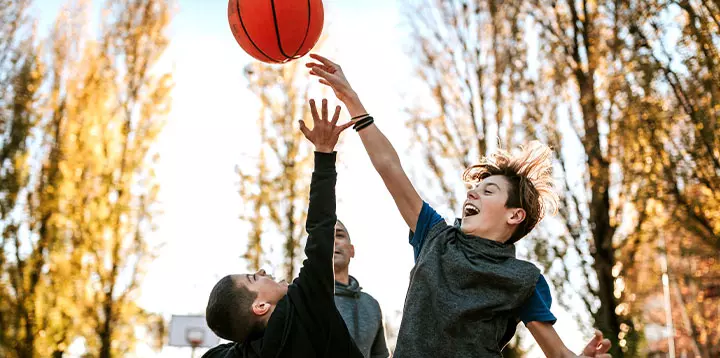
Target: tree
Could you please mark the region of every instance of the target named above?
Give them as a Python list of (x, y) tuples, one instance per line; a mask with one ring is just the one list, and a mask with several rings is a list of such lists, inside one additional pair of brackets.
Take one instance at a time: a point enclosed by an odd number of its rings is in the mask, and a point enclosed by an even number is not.
[[(616, 244), (625, 238), (617, 230), (625, 212), (627, 188), (622, 186), (622, 175), (613, 175), (612, 166), (616, 165), (622, 148), (618, 139), (624, 134), (617, 131), (621, 119), (617, 111), (616, 76), (619, 48), (611, 42), (619, 35), (622, 18), (618, 17), (620, 2), (593, 3), (584, 0), (547, 3), (532, 0), (529, 10), (540, 29), (541, 51), (540, 59), (547, 67), (547, 97), (560, 95), (563, 99), (553, 102), (557, 106), (542, 129), (548, 136), (549, 142), (559, 149), (568, 146), (568, 134), (579, 140), (584, 178), (575, 182), (567, 165), (573, 161), (573, 154), (562, 150), (557, 151), (560, 164), (559, 174), (563, 179), (563, 202), (561, 213), (569, 237), (561, 245), (554, 245), (555, 259), (562, 259), (569, 249), (580, 259), (580, 265), (586, 284), (580, 289), (580, 295), (595, 323), (612, 342), (611, 355), (621, 357), (626, 343), (620, 344), (619, 335), (627, 335), (633, 323), (618, 313), (617, 306), (623, 300), (622, 291), (616, 290), (616, 276), (613, 272), (617, 265)], [(557, 108), (568, 108), (570, 131), (558, 128)], [(570, 272), (564, 268), (564, 279), (554, 281), (560, 288), (570, 283)], [(612, 191), (620, 193), (611, 198)], [(590, 254), (592, 262), (585, 258)]]
[[(669, 249), (679, 248), (668, 255), (671, 277), (675, 276), (673, 308), (679, 307), (675, 321), (683, 328), (683, 336), (693, 342), (691, 351), (700, 356), (712, 356), (718, 354), (710, 348), (716, 345), (717, 311), (712, 309), (714, 299), (703, 295), (719, 281), (709, 270), (717, 259), (718, 239), (720, 221), (715, 213), (720, 209), (720, 201), (717, 196), (720, 154), (716, 151), (720, 129), (717, 124), (720, 81), (715, 72), (720, 59), (717, 46), (709, 38), (719, 32), (720, 7), (708, 2), (678, 1), (653, 1), (628, 4), (623, 15), (629, 18), (625, 43), (629, 62), (635, 70), (633, 76), (627, 76), (626, 96), (628, 103), (626, 116), (642, 123), (644, 140), (636, 141), (635, 148), (644, 154), (645, 165), (639, 166), (652, 190), (641, 198), (650, 203), (661, 201), (662, 209), (644, 217), (663, 217), (665, 222), (657, 223), (645, 231), (667, 233)], [(639, 247), (656, 244), (652, 236), (646, 240), (640, 232), (631, 245)], [(639, 277), (643, 273), (628, 260), (627, 271)], [(673, 33), (674, 29), (680, 29), (678, 38)], [(643, 302), (640, 298), (635, 306)]]
[(161, 318), (137, 307), (135, 300), (145, 267), (154, 254), (144, 238), (153, 227), (157, 188), (152, 168), (156, 157), (152, 145), (169, 110), (170, 74), (157, 73), (154, 67), (167, 44), (164, 32), (170, 20), (169, 3), (155, 0), (119, 0), (108, 2), (108, 9), (98, 41), (86, 39), (84, 24), (85, 8), (79, 4), (59, 17), (53, 32), (45, 68), (32, 41), (16, 55), (19, 70), (12, 75), (12, 106), (3, 108), (3, 158), (0, 178), (6, 183), (0, 196), (3, 202), (2, 227), (4, 231), (0, 263), (4, 273), (0, 282), (2, 336), (0, 352), (10, 357), (62, 356), (67, 347), (79, 338), (84, 338), (88, 351), (101, 357), (121, 356), (131, 351), (136, 341), (135, 328), (145, 324), (153, 333), (162, 332)]
[[(458, 172), (490, 147), (486, 139), (497, 133), (505, 147), (513, 145), (513, 139), (539, 138), (555, 148), (562, 204), (557, 225), (545, 225), (535, 230), (542, 240), (530, 240), (539, 261), (544, 262), (557, 289), (561, 304), (568, 306), (570, 296), (580, 299), (593, 321), (613, 342), (612, 356), (635, 355), (643, 334), (634, 329), (636, 323), (643, 325), (634, 308), (638, 294), (627, 281), (640, 277), (635, 264), (644, 264), (640, 251), (644, 245), (655, 245), (659, 224), (653, 220), (658, 201), (666, 210), (662, 217), (686, 224), (682, 232), (693, 240), (694, 254), (684, 253), (685, 261), (706, 262), (701, 250), (716, 248), (720, 231), (718, 185), (720, 157), (718, 135), (719, 53), (716, 39), (720, 29), (720, 7), (708, 1), (618, 1), (592, 2), (580, 0), (553, 2), (532, 1), (507, 3), (455, 1), (427, 2), (409, 12), (418, 71), (426, 84), (431, 106), (415, 106), (409, 111), (416, 143), (423, 149), (428, 167), (444, 197), (453, 197), (460, 189), (460, 179), (448, 179), (443, 172)], [(694, 280), (697, 293), (714, 291), (713, 279)], [(487, 119), (502, 113), (498, 108), (513, 113), (504, 121)], [(680, 265), (678, 275), (694, 277), (695, 270)], [(680, 290), (694, 290), (685, 278), (677, 284)], [(536, 39), (537, 50), (522, 43), (523, 38)], [(704, 317), (702, 307), (690, 317)], [(456, 207), (456, 199), (446, 201)]]
[(24, 191), (30, 180), (30, 148), (32, 132), (38, 124), (39, 112), (37, 103), (39, 87), (42, 81), (40, 62), (34, 46), (34, 36), (23, 33), (28, 30), (27, 10), (30, 5), (30, 1), (2, 1), (0, 5), (0, 18), (3, 24), (0, 28), (0, 217), (1, 240), (0, 245), (0, 329), (0, 355), (30, 356), (35, 337), (36, 317), (33, 305), (38, 280), (27, 277), (32, 274), (28, 267), (31, 262), (22, 255), (23, 248), (20, 237), (25, 233), (23, 226), (23, 206), (26, 199)]
[[(96, 47), (89, 43), (88, 50), (95, 62), (87, 65), (86, 98), (88, 106), (78, 105), (79, 133), (87, 135), (89, 148), (94, 154), (86, 164), (91, 172), (86, 175), (92, 180), (84, 180), (90, 186), (82, 191), (90, 195), (84, 215), (90, 215), (87, 231), (91, 239), (90, 254), (93, 259), (90, 269), (92, 283), (98, 288), (89, 298), (88, 311), (93, 313), (95, 336), (88, 345), (97, 349), (101, 358), (125, 355), (134, 348), (136, 325), (152, 326), (153, 316), (136, 305), (135, 300), (145, 267), (154, 255), (144, 238), (153, 228), (152, 218), (156, 211), (155, 205), (158, 187), (154, 178), (153, 163), (158, 159), (152, 147), (169, 110), (172, 82), (170, 73), (154, 73), (153, 69), (169, 42), (165, 31), (170, 22), (170, 3), (158, 0), (123, 0), (107, 2), (112, 16), (103, 27), (103, 37)], [(86, 109), (99, 111), (94, 115), (81, 113)], [(86, 119), (94, 117), (100, 121), (87, 123)]]
[[(417, 62), (416, 71), (423, 84), (428, 105), (420, 105), (406, 109), (412, 118), (408, 125), (423, 154), (424, 159), (434, 178), (433, 185), (439, 185), (441, 194), (438, 204), (458, 208), (458, 194), (464, 186), (458, 185), (461, 172), (496, 144), (508, 147), (514, 140), (517, 107), (522, 78), (526, 47), (522, 40), (523, 20), (519, 12), (519, 1), (483, 1), (479, 2), (457, 1), (434, 2), (417, 0), (408, 2), (406, 17), (411, 29), (412, 53)], [(500, 143), (494, 143), (494, 138), (498, 138)]]
[(293, 279), (298, 259), (298, 253), (304, 233), (304, 224), (307, 213), (309, 183), (312, 166), (312, 153), (307, 146), (303, 145), (303, 136), (296, 126), (298, 119), (309, 120), (309, 110), (306, 99), (308, 82), (304, 78), (298, 62), (292, 62), (279, 67), (254, 63), (246, 67), (245, 74), (249, 87), (258, 98), (260, 103), (260, 112), (258, 118), (260, 145), (256, 167), (251, 169), (244, 165), (237, 167), (240, 178), (240, 193), (245, 209), (241, 219), (250, 223), (252, 228), (249, 236), (248, 249), (245, 255), (251, 269), (259, 269), (262, 264), (266, 245), (273, 242), (267, 238), (282, 238), (283, 266), (285, 278), (289, 280)]

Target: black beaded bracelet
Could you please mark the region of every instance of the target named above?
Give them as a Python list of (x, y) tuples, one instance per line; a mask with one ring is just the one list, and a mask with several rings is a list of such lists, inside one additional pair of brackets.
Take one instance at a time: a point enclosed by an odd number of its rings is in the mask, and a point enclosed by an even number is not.
[(353, 129), (357, 130), (358, 127), (362, 126), (367, 123), (373, 121), (373, 117), (368, 115), (368, 116), (361, 119), (355, 122), (354, 126), (353, 124)]
[(374, 118), (373, 120), (371, 116), (370, 118), (369, 116), (370, 120), (354, 128), (356, 131), (357, 132), (358, 132), (366, 127), (367, 127), (374, 123)]

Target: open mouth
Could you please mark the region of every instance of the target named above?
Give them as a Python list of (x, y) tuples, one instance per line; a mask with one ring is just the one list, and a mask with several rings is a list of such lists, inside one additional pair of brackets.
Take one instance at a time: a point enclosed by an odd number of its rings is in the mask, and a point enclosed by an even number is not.
[(474, 205), (470, 203), (466, 203), (464, 206), (463, 211), (464, 217), (474, 216), (475, 215), (479, 214), (479, 209)]

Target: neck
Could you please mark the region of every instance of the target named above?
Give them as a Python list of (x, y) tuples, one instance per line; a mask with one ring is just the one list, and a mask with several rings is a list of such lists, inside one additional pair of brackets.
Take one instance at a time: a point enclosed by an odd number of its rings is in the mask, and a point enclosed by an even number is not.
[(335, 281), (339, 282), (345, 285), (349, 285), (349, 272), (348, 267), (340, 268), (335, 267)]
[(466, 234), (483, 238), (489, 240), (501, 243), (504, 243), (510, 239), (514, 230), (503, 230), (498, 232), (481, 232), (483, 233), (476, 232), (465, 232)]

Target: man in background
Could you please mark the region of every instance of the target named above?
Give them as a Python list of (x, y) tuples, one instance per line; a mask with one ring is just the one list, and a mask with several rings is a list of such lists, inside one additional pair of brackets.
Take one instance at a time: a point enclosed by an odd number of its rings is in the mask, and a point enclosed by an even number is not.
[(386, 344), (383, 325), (382, 313), (378, 302), (371, 296), (364, 292), (355, 278), (349, 275), (349, 264), (355, 253), (348, 231), (344, 224), (339, 219), (335, 226), (335, 241), (334, 262), (335, 284), (335, 300), (336, 306), (357, 346), (366, 358), (386, 358), (390, 356)]

